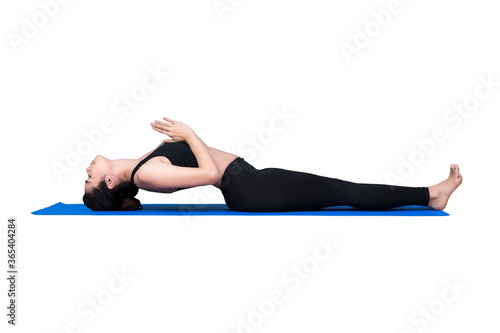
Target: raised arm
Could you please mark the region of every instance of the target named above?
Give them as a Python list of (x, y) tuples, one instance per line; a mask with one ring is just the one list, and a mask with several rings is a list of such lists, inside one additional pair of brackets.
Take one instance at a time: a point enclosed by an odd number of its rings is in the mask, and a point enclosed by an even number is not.
[(205, 144), (190, 127), (183, 123), (164, 117), (162, 118), (166, 121), (156, 121), (150, 124), (153, 129), (172, 138), (163, 140), (163, 142), (180, 142), (184, 141), (188, 143), (197, 160), (198, 168), (180, 167), (172, 165), (150, 164), (143, 165), (136, 176), (138, 185), (146, 190), (157, 191), (173, 188), (189, 187), (214, 184), (217, 181), (220, 174), (217, 166)]

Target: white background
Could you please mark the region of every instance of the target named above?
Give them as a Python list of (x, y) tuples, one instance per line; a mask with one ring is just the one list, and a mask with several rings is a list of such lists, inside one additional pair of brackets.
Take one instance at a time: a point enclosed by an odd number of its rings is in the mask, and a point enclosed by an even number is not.
[[(15, 48), (12, 35), (22, 36), (23, 26), (42, 10), (39, 1), (2, 2), (0, 7), (1, 47), (0, 75), (2, 212), (1, 257), (6, 272), (6, 221), (11, 215), (18, 219), (18, 325), (11, 331), (28, 332), (344, 332), (462, 332), (499, 330), (498, 213), (498, 130), (499, 86), (455, 128), (443, 118), (448, 109), (474, 95), (480, 76), (499, 82), (498, 10), (492, 1), (402, 1), (389, 23), (348, 61), (341, 49), (341, 42), (353, 44), (359, 30), (376, 22), (370, 12), (385, 10), (390, 1), (221, 1), (232, 8), (221, 16), (210, 1), (71, 1), (61, 5), (45, 25)], [(432, 149), (400, 184), (411, 186), (431, 186), (447, 177), (449, 163), (459, 163), (465, 181), (452, 197), (446, 210), (449, 217), (154, 217), (34, 216), (29, 213), (58, 202), (81, 203), (86, 167), (97, 153), (110, 158), (136, 158), (157, 146), (164, 137), (150, 129), (149, 122), (164, 116), (187, 123), (209, 146), (236, 153), (257, 167), (280, 167), (360, 182), (387, 183), (386, 171), (398, 175), (399, 160), (419, 153), (415, 141), (429, 139), (434, 128), (442, 128), (447, 138)], [(169, 76), (122, 119), (113, 110), (113, 102), (142, 83), (148, 66), (168, 72)], [(337, 240), (341, 246), (294, 289), (282, 277), (293, 266), (308, 262), (318, 245), (317, 238)], [(53, 164), (64, 163), (70, 149), (86, 140), (83, 131), (93, 131), (105, 117), (112, 120), (115, 128), (59, 178)], [(139, 192), (142, 203), (223, 203), (223, 196), (207, 187), (166, 194)], [(284, 291), (285, 297), (262, 322), (243, 328), (239, 319), (260, 318), (254, 303), (269, 300), (272, 289)], [(270, 139), (264, 135), (277, 111), (286, 108), (295, 117)], [(114, 271), (126, 271), (132, 278), (120, 293), (106, 292)], [(91, 319), (76, 312), (93, 296), (108, 301)], [(466, 287), (450, 304), (440, 300), (448, 279)], [(417, 324), (409, 322), (418, 310), (431, 306), (438, 314)], [(2, 333), (6, 325), (7, 283), (1, 278)], [(261, 150), (251, 152), (249, 139), (262, 135)]]

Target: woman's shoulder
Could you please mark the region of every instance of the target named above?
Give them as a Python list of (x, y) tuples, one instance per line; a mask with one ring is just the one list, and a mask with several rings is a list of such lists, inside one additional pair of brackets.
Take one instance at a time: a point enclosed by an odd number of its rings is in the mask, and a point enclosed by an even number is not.
[(170, 193), (174, 192), (178, 190), (178, 188), (174, 188), (167, 186), (158, 180), (161, 179), (166, 178), (161, 175), (169, 169), (165, 170), (169, 166), (174, 166), (166, 157), (162, 156), (156, 156), (145, 163), (138, 169), (134, 176), (134, 182), (136, 186), (143, 190), (157, 192), (166, 193)]
[(162, 143), (160, 144), (150, 151), (140, 157), (139, 160), (142, 160), (148, 156), (157, 149), (165, 143)]

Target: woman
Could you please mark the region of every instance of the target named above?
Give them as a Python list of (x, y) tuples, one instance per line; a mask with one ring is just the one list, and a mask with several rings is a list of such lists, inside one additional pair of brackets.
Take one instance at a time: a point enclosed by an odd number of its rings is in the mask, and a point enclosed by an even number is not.
[(109, 160), (98, 154), (87, 169), (88, 178), (85, 182), (85, 192), (83, 199), (86, 206), (93, 210), (136, 210), (142, 208), (140, 201), (134, 197), (139, 189), (164, 193), (168, 193), (187, 188), (204, 185), (213, 185), (221, 190), (227, 205), (231, 210), (257, 212), (314, 210), (337, 205), (346, 205), (365, 210), (379, 210), (408, 205), (428, 206), (436, 210), (444, 209), (451, 194), (463, 181), (457, 165), (451, 164), (449, 177), (439, 184), (428, 187), (410, 187), (370, 184), (360, 184), (306, 173), (274, 168), (256, 169), (239, 156), (206, 146), (190, 127), (182, 122), (163, 117), (163, 121), (151, 122), (152, 129), (171, 137), (162, 141), (161, 145), (137, 159), (127, 159)]

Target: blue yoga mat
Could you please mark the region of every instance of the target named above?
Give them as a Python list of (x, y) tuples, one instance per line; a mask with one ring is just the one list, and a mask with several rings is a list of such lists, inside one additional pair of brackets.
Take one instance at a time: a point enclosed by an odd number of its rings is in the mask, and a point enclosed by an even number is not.
[(142, 210), (132, 211), (93, 211), (89, 209), (83, 204), (65, 204), (60, 202), (51, 206), (32, 212), (35, 215), (136, 215), (138, 216), (151, 215), (253, 215), (257, 216), (264, 215), (321, 216), (448, 216), (449, 214), (443, 211), (435, 210), (428, 207), (418, 206), (407, 206), (380, 211), (369, 211), (359, 210), (346, 206), (336, 206), (314, 211), (280, 212), (240, 212), (231, 210), (224, 204), (207, 204), (203, 205), (191, 204), (144, 204)]

